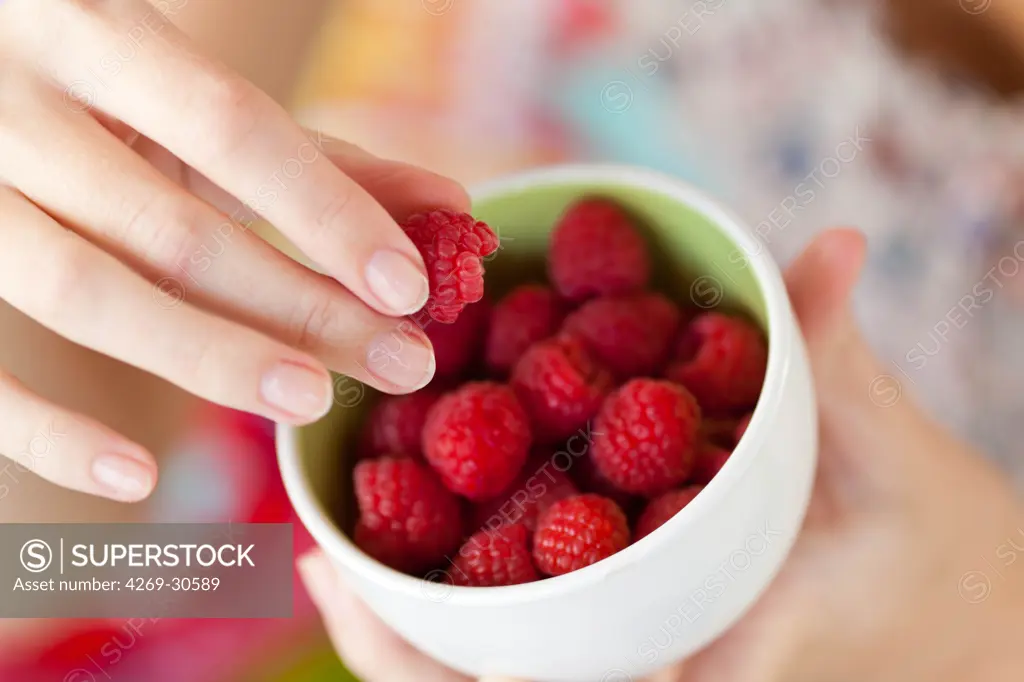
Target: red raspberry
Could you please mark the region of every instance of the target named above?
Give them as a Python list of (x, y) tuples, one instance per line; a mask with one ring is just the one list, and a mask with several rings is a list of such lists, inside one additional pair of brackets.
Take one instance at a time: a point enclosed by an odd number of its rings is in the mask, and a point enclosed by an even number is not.
[(767, 359), (767, 349), (761, 333), (756, 327), (738, 318), (712, 312), (698, 316), (680, 338), (676, 351), (676, 359), (669, 367), (666, 374), (668, 378), (687, 387), (706, 411), (719, 411), (749, 408), (757, 402), (765, 374)]
[(539, 520), (534, 540), (533, 558), (537, 567), (542, 573), (551, 576), (561, 575), (586, 567), (612, 555), (628, 546), (630, 539), (629, 526), (625, 514), (613, 501), (597, 495), (587, 494), (568, 498), (553, 504)]
[(651, 500), (646, 507), (637, 521), (635, 535), (635, 541), (639, 541), (664, 524), (692, 501), (702, 490), (702, 486), (691, 486), (684, 489), (669, 491)]
[(752, 417), (752, 413), (746, 413), (740, 420), (735, 429), (734, 436), (735, 442), (737, 445), (745, 433)]
[(604, 368), (594, 362), (579, 340), (562, 336), (537, 343), (527, 350), (513, 368), (511, 382), (531, 419), (537, 439), (542, 442), (553, 442), (570, 437), (596, 414), (604, 397), (612, 386), (611, 376)]
[(607, 367), (620, 378), (648, 375), (662, 369), (667, 360), (681, 320), (681, 312), (668, 298), (656, 293), (638, 294), (601, 298), (587, 302), (567, 318), (563, 329), (581, 339), (596, 359)]
[(460, 507), (457, 498), (442, 485), (427, 467), (411, 459), (385, 458), (360, 462), (354, 469), (354, 489), (360, 515), (354, 533), (356, 544), (368, 554), (392, 568), (412, 573), (421, 572), (440, 562), (458, 547), (461, 537)]
[(476, 362), (486, 329), (490, 310), (486, 300), (479, 303), (468, 305), (456, 321), (451, 324), (443, 324), (427, 318), (423, 327), (424, 332), (430, 340), (434, 350), (436, 364), (435, 379), (446, 379), (460, 376)]
[(474, 531), (478, 529), (492, 529), (503, 525), (522, 523), (531, 531), (535, 530), (538, 516), (543, 514), (553, 503), (579, 493), (571, 479), (564, 473), (554, 469), (551, 454), (534, 457), (525, 465), (519, 477), (498, 497), (476, 506), (470, 517), (470, 526)]
[(425, 309), (434, 320), (444, 323), (454, 323), (466, 304), (480, 301), (484, 292), (484, 269), (482, 259), (496, 251), (499, 245), (497, 236), (485, 223), (475, 220), (471, 215), (447, 210), (436, 210), (410, 216), (401, 226), (421, 253), (425, 263), (430, 286), (430, 296)]
[(496, 383), (476, 382), (466, 384), (441, 398), (429, 412), (423, 435), (423, 445), (426, 458), (450, 490), (475, 501), (493, 498), (507, 488), (519, 473), (526, 460), (531, 442), (529, 419), (511, 388)]
[(515, 289), (500, 301), (493, 310), (485, 348), (485, 358), (488, 368), (493, 372), (503, 375), (507, 374), (518, 359), (532, 344), (554, 335), (562, 321), (561, 305), (555, 295), (549, 288), (538, 285), (525, 285)]
[(610, 499), (629, 514), (635, 506), (636, 498), (628, 493), (619, 489), (603, 476), (594, 463), (593, 457), (589, 454), (579, 458), (575, 461), (571, 470), (574, 480), (581, 491), (585, 493), (593, 493)]
[(714, 478), (724, 465), (731, 455), (730, 451), (709, 443), (704, 443), (697, 447), (695, 466), (691, 478), (694, 483), (705, 485)]
[(717, 417), (703, 414), (699, 434), (699, 441), (713, 444), (728, 449), (733, 447), (736, 430), (741, 420), (731, 417)]
[(570, 207), (557, 224), (552, 234), (549, 258), (549, 276), (559, 293), (569, 300), (580, 301), (595, 296), (625, 293), (642, 289), (649, 279), (650, 267), (647, 246), (629, 218), (621, 208), (606, 199), (591, 198), (582, 200)]
[(437, 391), (427, 388), (410, 394), (398, 396), (385, 396), (374, 406), (364, 426), (364, 444), (363, 455), (383, 455), (419, 457), (422, 451), (422, 432), (428, 411), (440, 396)]
[(513, 585), (535, 581), (540, 577), (533, 565), (529, 545), (529, 533), (526, 527), (520, 523), (501, 527), (493, 530), (483, 530), (471, 536), (461, 548), (453, 564), (452, 580), (455, 585), (474, 587), (487, 587)]
[(691, 474), (695, 460), (695, 448), (700, 419), (700, 409), (696, 401), (684, 388), (666, 381), (647, 379), (635, 379), (628, 382), (607, 398), (596, 419), (594, 441), (591, 452), (595, 465), (604, 477), (617, 487), (631, 493), (649, 496), (658, 494), (683, 482)]

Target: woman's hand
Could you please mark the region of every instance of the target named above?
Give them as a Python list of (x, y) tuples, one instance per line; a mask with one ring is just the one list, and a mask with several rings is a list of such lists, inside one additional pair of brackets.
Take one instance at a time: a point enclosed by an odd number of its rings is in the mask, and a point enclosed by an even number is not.
[[(173, 14), (186, 0), (163, 0), (152, 6), (143, 0), (5, 0), (0, 11), (0, 298), (67, 338), (158, 375), (208, 400), (289, 423), (307, 423), (325, 414), (333, 399), (329, 368), (393, 393), (414, 391), (433, 377), (433, 352), (422, 332), (401, 317), (421, 308), (429, 292), (422, 259), (396, 222), (417, 209), (439, 206), (465, 210), (469, 200), (456, 183), (406, 165), (382, 161), (353, 146), (304, 131), (266, 95), (239, 76), (201, 55), (161, 12)], [(145, 498), (156, 481), (152, 454), (101, 425), (37, 396), (11, 376), (0, 372), (0, 452), (59, 485), (122, 500)], [(246, 229), (258, 215), (273, 224), (316, 264), (322, 275), (288, 259)], [(38, 456), (33, 446), (46, 437), (46, 456)]]
[[(979, 457), (922, 414), (872, 356), (852, 321), (847, 302), (864, 258), (863, 237), (852, 230), (833, 230), (818, 238), (786, 272), (789, 291), (809, 349), (819, 400), (822, 442), (818, 480), (805, 526), (785, 567), (764, 597), (738, 625), (700, 654), (657, 675), (656, 682), (895, 682), (996, 681), (1020, 679), (1024, 656), (1019, 646), (1020, 618), (1024, 611), (1024, 515), (1004, 481)], [(388, 630), (347, 590), (322, 554), (314, 552), (299, 564), (342, 657), (368, 682), (427, 679), (442, 682), (464, 679), (422, 656)]]

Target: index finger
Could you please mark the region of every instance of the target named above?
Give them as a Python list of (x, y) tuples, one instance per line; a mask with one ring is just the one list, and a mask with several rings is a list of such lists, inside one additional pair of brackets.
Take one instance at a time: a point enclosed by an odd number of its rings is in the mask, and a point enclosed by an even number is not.
[(338, 169), (283, 108), (245, 79), (197, 53), (187, 38), (142, 0), (124, 0), (116, 3), (40, 2), (65, 20), (38, 22), (37, 31), (47, 30), (46, 42), (51, 48), (40, 52), (40, 58), (63, 83), (94, 79), (93, 72), (122, 48), (127, 36), (134, 36), (132, 58), (117, 61), (116, 73), (104, 79), (102, 86), (89, 89), (91, 105), (156, 141), (274, 225), (323, 270), (371, 306), (389, 315), (411, 314), (423, 306), (430, 292), (422, 257), (392, 217), (364, 189)]

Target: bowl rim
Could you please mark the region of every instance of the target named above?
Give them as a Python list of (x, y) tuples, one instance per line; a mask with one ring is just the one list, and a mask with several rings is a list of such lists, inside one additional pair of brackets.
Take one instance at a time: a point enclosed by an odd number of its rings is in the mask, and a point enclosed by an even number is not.
[(454, 605), (495, 606), (531, 601), (576, 592), (627, 569), (713, 511), (751, 464), (764, 438), (764, 429), (780, 408), (783, 385), (791, 371), (790, 364), (795, 327), (786, 288), (778, 267), (744, 221), (701, 190), (680, 179), (650, 169), (616, 164), (564, 164), (540, 167), (481, 183), (469, 189), (474, 202), (542, 186), (591, 183), (612, 184), (656, 192), (697, 212), (723, 232), (745, 254), (763, 298), (767, 319), (769, 346), (766, 373), (762, 391), (745, 434), (718, 474), (690, 504), (651, 534), (614, 555), (581, 570), (520, 585), (483, 588), (433, 584), (391, 569), (362, 552), (331, 520), (309, 485), (300, 454), (299, 427), (279, 423), (276, 427), (278, 458), (284, 485), (299, 518), (333, 561), (389, 592), (424, 601)]

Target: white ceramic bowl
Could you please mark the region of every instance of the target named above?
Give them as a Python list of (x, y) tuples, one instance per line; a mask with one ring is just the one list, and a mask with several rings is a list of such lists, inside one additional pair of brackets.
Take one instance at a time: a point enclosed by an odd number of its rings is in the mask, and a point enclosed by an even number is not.
[(547, 168), (492, 182), (474, 190), (474, 213), (498, 229), (503, 246), (488, 267), (488, 291), (496, 291), (530, 274), (540, 274), (548, 229), (570, 200), (586, 194), (604, 194), (624, 204), (645, 226), (655, 254), (658, 288), (705, 309), (720, 305), (743, 312), (761, 322), (770, 342), (764, 389), (746, 434), (722, 470), (695, 500), (657, 531), (612, 557), (574, 573), (529, 584), (498, 588), (464, 588), (419, 580), (391, 570), (359, 551), (333, 519), (352, 514), (346, 492), (351, 436), (370, 393), (352, 380), (339, 376), (336, 409), (320, 423), (301, 429), (278, 426), (279, 457), (285, 485), (302, 521), (328, 553), (351, 586), (381, 618), (416, 647), (457, 670), (473, 675), (502, 675), (540, 682), (622, 682), (639, 678), (699, 650), (727, 630), (753, 605), (779, 570), (799, 530), (809, 501), (817, 453), (816, 409), (805, 349), (777, 267), (754, 236), (735, 216), (693, 188), (673, 178), (635, 168), (581, 165)]

